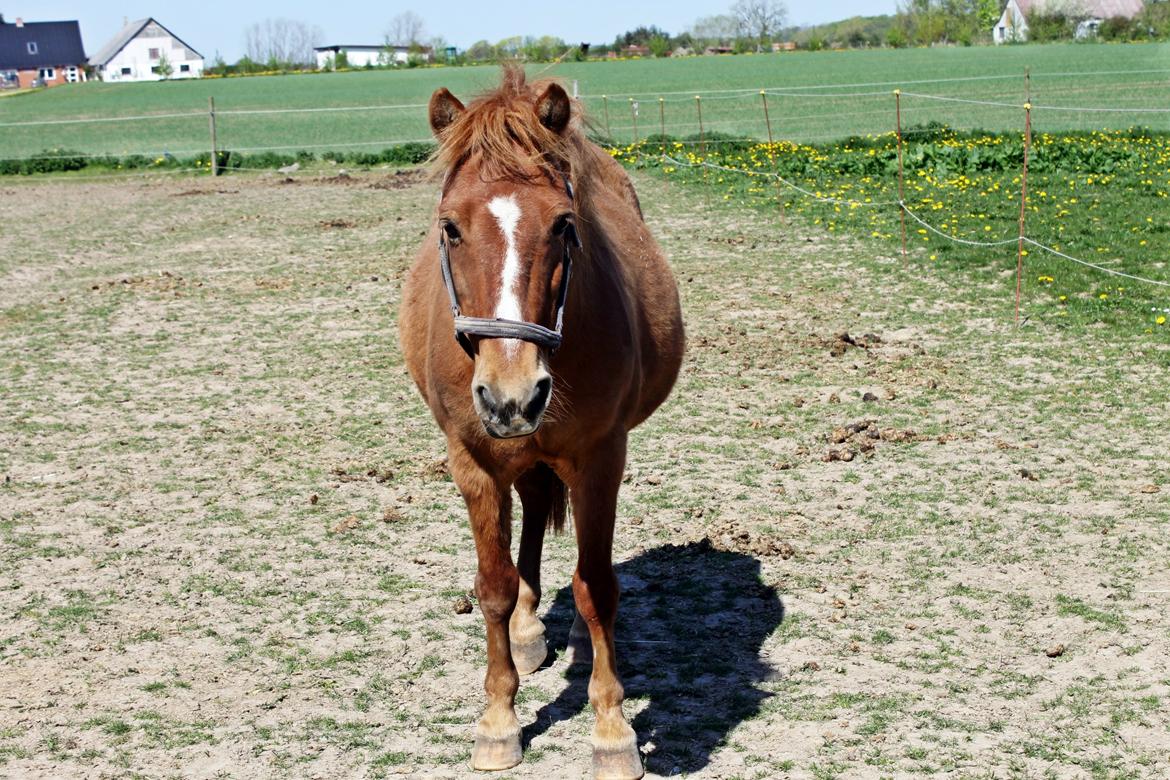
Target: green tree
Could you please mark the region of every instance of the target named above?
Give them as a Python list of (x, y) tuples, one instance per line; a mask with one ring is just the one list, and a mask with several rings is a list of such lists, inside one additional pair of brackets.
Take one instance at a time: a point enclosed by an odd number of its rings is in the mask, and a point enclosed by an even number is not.
[(522, 50), (526, 60), (537, 62), (545, 62), (553, 60), (560, 56), (569, 47), (562, 39), (551, 36), (544, 36), (536, 38), (530, 36), (523, 39)]
[(656, 35), (649, 39), (647, 45), (652, 55), (657, 58), (664, 57), (670, 50), (670, 42), (668, 38), (661, 35)]
[(977, 13), (978, 23), (981, 29), (986, 30), (990, 30), (994, 27), (1001, 15), (1001, 4), (996, 0), (978, 0)]
[(741, 31), (740, 24), (736, 17), (730, 14), (699, 18), (693, 25), (691, 35), (694, 41), (694, 47), (698, 49), (707, 46), (730, 46), (735, 39), (740, 37)]
[(164, 80), (173, 75), (174, 69), (165, 52), (160, 52), (158, 63), (154, 69)]
[(522, 44), (522, 40), (521, 36), (514, 36), (499, 40), (494, 47), (498, 57), (514, 57), (518, 55), (521, 50)]
[(492, 44), (485, 40), (479, 40), (472, 44), (466, 51), (466, 57), (469, 62), (479, 62), (495, 60), (497, 58), (496, 51)]
[(641, 26), (617, 36), (614, 42), (614, 49), (621, 49), (631, 45), (642, 45), (649, 46), (650, 41), (656, 37), (662, 37), (669, 40), (671, 36), (669, 33), (652, 25), (650, 26)]

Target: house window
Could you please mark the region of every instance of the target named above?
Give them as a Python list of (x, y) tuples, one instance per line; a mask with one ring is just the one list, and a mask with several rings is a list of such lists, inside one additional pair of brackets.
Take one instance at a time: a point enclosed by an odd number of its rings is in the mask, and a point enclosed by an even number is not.
[(76, 83), (78, 80), (78, 70), (76, 66), (70, 66), (66, 72), (66, 81), (70, 83)]
[(156, 74), (157, 74), (161, 71), (159, 71), (159, 66), (151, 66), (150, 71), (151, 69), (151, 73)]
[(122, 67), (121, 70), (121, 75), (122, 75), (126, 76), (131, 75), (131, 68), (129, 67)]
[(160, 50), (157, 48), (149, 48), (149, 59), (158, 59), (160, 55)]
[(27, 50), (30, 55), (36, 55), (38, 52), (38, 46), (36, 42), (30, 41), (26, 43)]
[(181, 73), (186, 73), (190, 72), (190, 64), (181, 64), (179, 69)]
[(45, 81), (50, 81), (56, 78), (55, 68), (40, 68), (38, 74), (39, 78)]

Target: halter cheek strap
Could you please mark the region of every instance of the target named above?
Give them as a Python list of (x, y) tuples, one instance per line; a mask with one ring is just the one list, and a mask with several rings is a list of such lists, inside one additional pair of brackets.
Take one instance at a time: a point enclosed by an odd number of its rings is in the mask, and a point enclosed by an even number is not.
[[(572, 266), (571, 249), (575, 247), (579, 249), (582, 245), (575, 228), (570, 224), (563, 238), (563, 251), (561, 265), (562, 274), (556, 301), (555, 321), (552, 329), (536, 323), (511, 319), (470, 317), (462, 315), (452, 275), (449, 246), (445, 231), (439, 230), (438, 250), (441, 270), (454, 320), (455, 338), (468, 356), (474, 360), (474, 350), (470, 337), (475, 336), (482, 338), (510, 338), (531, 342), (555, 354), (562, 342), (563, 315), (566, 301)], [(573, 190), (567, 178), (565, 184), (569, 199), (573, 200)]]

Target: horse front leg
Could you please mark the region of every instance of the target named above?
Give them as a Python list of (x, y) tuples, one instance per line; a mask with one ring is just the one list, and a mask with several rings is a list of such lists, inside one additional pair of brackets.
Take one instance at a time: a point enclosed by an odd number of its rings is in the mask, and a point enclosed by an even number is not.
[(465, 450), (453, 443), (449, 447), (449, 462), (452, 476), (466, 503), (477, 552), (478, 565), (475, 583), (476, 595), (485, 621), (488, 663), (484, 687), (488, 699), (485, 711), (476, 728), (471, 764), (476, 770), (503, 770), (518, 765), (522, 759), (520, 726), (513, 706), (519, 680), (510, 651), (509, 622), (517, 602), (519, 578), (511, 557), (511, 508), (510, 489), (479, 467)]
[(573, 577), (573, 590), (578, 614), (589, 634), (592, 646), (593, 666), (588, 692), (595, 714), (595, 725), (593, 733), (593, 773), (596, 780), (635, 780), (644, 774), (634, 731), (627, 721), (622, 710), (624, 691), (617, 672), (614, 631), (619, 596), (619, 589), (612, 563), (612, 545), (618, 492), (625, 464), (626, 438), (624, 434), (615, 436), (592, 453), (569, 482), (579, 552), (577, 568)]

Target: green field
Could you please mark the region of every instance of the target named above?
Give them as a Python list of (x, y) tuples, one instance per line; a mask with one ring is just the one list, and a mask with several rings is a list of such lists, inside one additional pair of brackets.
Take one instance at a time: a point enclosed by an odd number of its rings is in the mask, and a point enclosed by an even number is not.
[[(774, 90), (769, 99), (775, 137), (805, 142), (889, 131), (894, 123), (892, 90), (1018, 104), (1024, 101), (1024, 70), (1030, 67), (1032, 98), (1037, 105), (1127, 108), (1170, 108), (1170, 44), (1120, 45), (1064, 45), (853, 51), (564, 64), (529, 68), (576, 82), (596, 126), (621, 142), (634, 139), (633, 99), (637, 104), (638, 136), (660, 132), (686, 137), (700, 131), (694, 95), (703, 95), (704, 129), (764, 139), (767, 135), (759, 89)], [(220, 147), (237, 151), (276, 149), (280, 151), (377, 148), (429, 137), (423, 106), (433, 89), (444, 85), (465, 97), (494, 84), (498, 68), (488, 66), (281, 76), (122, 85), (95, 83), (66, 86), (0, 100), (0, 158), (32, 157), (54, 147), (94, 154), (190, 155), (208, 149), (207, 98), (216, 99)], [(938, 120), (956, 128), (1019, 129), (1022, 119), (1020, 109), (935, 101), (904, 95), (903, 116), (907, 126)], [(1038, 109), (1034, 116), (1038, 131), (1145, 127), (1170, 130), (1170, 114), (1130, 112), (1076, 113)], [(186, 116), (78, 123), (67, 121), (80, 118), (108, 120), (169, 114)], [(287, 113), (231, 113), (237, 111), (291, 111)]]
[[(1023, 245), (1022, 316), (1064, 328), (1106, 324), (1116, 331), (1166, 334), (1170, 301), (1169, 226), (1165, 219), (1170, 201), (1170, 134), (1096, 133), (1037, 134), (1030, 149), (1029, 193), (1024, 234), (1041, 245), (1098, 266), (1092, 269), (1034, 244)], [(835, 235), (865, 236), (876, 251), (900, 254), (902, 236), (898, 181), (898, 143), (890, 133), (880, 138), (809, 146), (725, 143), (707, 150), (654, 141), (623, 147), (615, 152), (621, 161), (706, 192), (706, 197), (784, 217), (795, 225), (813, 225)], [(1012, 307), (1018, 247), (1023, 141), (1017, 135), (937, 131), (920, 133), (905, 145), (906, 260), (925, 273), (964, 286), (982, 282), (1000, 290), (992, 306)]]

